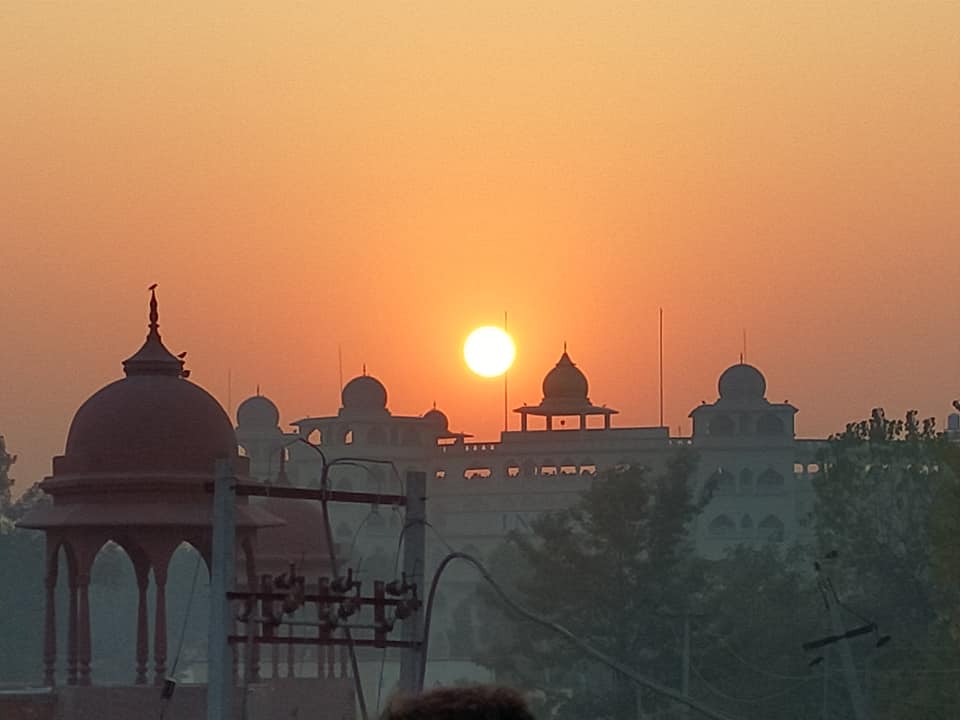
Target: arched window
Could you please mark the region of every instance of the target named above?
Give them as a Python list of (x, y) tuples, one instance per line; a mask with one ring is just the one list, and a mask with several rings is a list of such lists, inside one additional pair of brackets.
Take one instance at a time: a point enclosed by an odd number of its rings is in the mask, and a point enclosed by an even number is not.
[(420, 436), (414, 428), (406, 428), (402, 435), (402, 445), (407, 446), (416, 446), (420, 444)]
[(712, 520), (709, 525), (709, 530), (711, 535), (724, 536), (730, 535), (734, 533), (736, 529), (736, 526), (732, 519), (726, 515), (719, 515)]
[(716, 470), (709, 478), (709, 482), (713, 487), (715, 493), (721, 495), (735, 494), (736, 490), (736, 482), (733, 474), (726, 471), (721, 467)]
[(711, 436), (730, 436), (734, 434), (735, 430), (735, 425), (733, 420), (727, 415), (717, 415), (709, 422), (708, 431)]
[(353, 442), (353, 433), (352, 429), (348, 429), (344, 431), (343, 440), (344, 445), (351, 445)]
[(758, 494), (777, 494), (782, 492), (784, 488), (784, 480), (783, 476), (771, 468), (768, 468), (761, 473), (757, 479), (757, 490)]
[(773, 515), (768, 515), (758, 526), (760, 536), (772, 542), (782, 542), (784, 538), (784, 525), (780, 519)]
[(753, 472), (747, 468), (741, 470), (739, 478), (740, 488), (740, 494), (753, 494), (754, 490), (754, 481)]
[(318, 429), (314, 428), (307, 436), (306, 440), (311, 444), (317, 446), (322, 445), (322, 432)]
[(757, 432), (761, 435), (782, 435), (784, 432), (784, 424), (781, 418), (771, 413), (766, 413), (759, 418), (757, 422)]

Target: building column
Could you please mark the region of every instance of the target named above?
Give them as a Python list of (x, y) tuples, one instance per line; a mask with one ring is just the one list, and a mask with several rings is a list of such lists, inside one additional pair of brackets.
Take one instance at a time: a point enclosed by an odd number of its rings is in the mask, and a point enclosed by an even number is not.
[(78, 632), (78, 589), (75, 577), (69, 577), (69, 584), (68, 634), (67, 639), (67, 685), (77, 685)]
[(89, 572), (84, 571), (77, 574), (77, 660), (78, 670), (77, 684), (84, 686), (91, 686), (91, 632), (89, 598), (89, 585), (90, 579)]
[(136, 652), (135, 685), (147, 685), (147, 677), (149, 653), (148, 605), (147, 596), (149, 577), (149, 568), (137, 568), (138, 606), (136, 632)]
[(167, 639), (165, 586), (167, 581), (165, 562), (164, 569), (160, 570), (158, 566), (154, 566), (155, 596), (154, 647), (154, 684), (159, 686), (164, 683), (166, 675)]
[(45, 583), (45, 614), (44, 637), (44, 684), (51, 687), (55, 685), (56, 660), (57, 650), (56, 625), (56, 592), (58, 569), (57, 559), (58, 553), (58, 548), (51, 553), (49, 547), (51, 543), (48, 537), (47, 563)]

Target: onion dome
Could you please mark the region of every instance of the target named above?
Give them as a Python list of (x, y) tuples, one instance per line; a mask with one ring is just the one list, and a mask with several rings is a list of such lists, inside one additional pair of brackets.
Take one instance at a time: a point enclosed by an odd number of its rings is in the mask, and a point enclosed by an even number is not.
[(765, 378), (757, 368), (741, 362), (726, 369), (721, 375), (718, 382), (718, 390), (721, 399), (738, 401), (755, 400), (760, 400), (764, 398), (766, 386)]
[(279, 411), (276, 405), (267, 397), (258, 394), (245, 400), (237, 407), (237, 424), (240, 429), (263, 430), (273, 430), (279, 426)]
[(588, 381), (583, 372), (576, 367), (565, 350), (554, 368), (550, 370), (543, 380), (542, 387), (544, 400), (575, 400), (586, 401), (588, 394)]
[(218, 402), (206, 391), (187, 380), (182, 360), (169, 352), (162, 342), (158, 329), (157, 302), (155, 292), (151, 289), (149, 332), (143, 346), (123, 364), (126, 377), (107, 385), (84, 402), (74, 416), (69, 431), (64, 456), (54, 459), (54, 474), (140, 474), (144, 473), (211, 474), (217, 459), (234, 458), (237, 454), (236, 438), (228, 416)]
[(439, 433), (444, 433), (448, 432), (449, 426), (449, 422), (447, 416), (441, 411), (434, 407), (423, 415), (423, 419), (433, 425)]
[(383, 384), (375, 378), (364, 374), (354, 378), (345, 385), (342, 391), (342, 408), (347, 411), (370, 412), (381, 412), (386, 409), (387, 399), (387, 391)]

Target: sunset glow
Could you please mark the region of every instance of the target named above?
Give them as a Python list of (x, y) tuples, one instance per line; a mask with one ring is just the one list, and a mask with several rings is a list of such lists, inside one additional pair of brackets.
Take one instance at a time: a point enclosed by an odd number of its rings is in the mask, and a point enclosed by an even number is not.
[(63, 451), (70, 417), (90, 392), (117, 376), (146, 333), (144, 287), (158, 281), (163, 297), (161, 333), (173, 352), (187, 351), (191, 377), (232, 410), (260, 384), (290, 419), (338, 411), (340, 357), (345, 381), (368, 365), (388, 387), (392, 410), (419, 414), (435, 400), (456, 424), (482, 439), (496, 439), (504, 418), (460, 360), (463, 332), (510, 308), (510, 329), (524, 349), (510, 373), (510, 402), (539, 403), (541, 382), (567, 340), (590, 381), (591, 399), (619, 408), (619, 425), (658, 423), (657, 308), (664, 307), (664, 423), (689, 433), (689, 410), (715, 396), (717, 376), (739, 356), (747, 329), (747, 359), (763, 370), (775, 400), (797, 404), (799, 433), (825, 436), (882, 404), (892, 416), (913, 407), (942, 419), (959, 387), (955, 268), (960, 267), (960, 74), (956, 68), (960, 3), (633, 3), (456, 3), (231, 4), (221, 0), (201, 3), (6, 3), (0, 31), (0, 299), (1, 431), (18, 457), (16, 493), (50, 472), (50, 457)]

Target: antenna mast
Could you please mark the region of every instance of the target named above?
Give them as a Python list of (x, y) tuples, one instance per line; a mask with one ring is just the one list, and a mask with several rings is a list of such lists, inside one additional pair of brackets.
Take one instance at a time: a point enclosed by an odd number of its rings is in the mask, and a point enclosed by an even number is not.
[(663, 308), (659, 307), (659, 336), (658, 340), (659, 358), (659, 426), (664, 427), (664, 398), (663, 361)]

